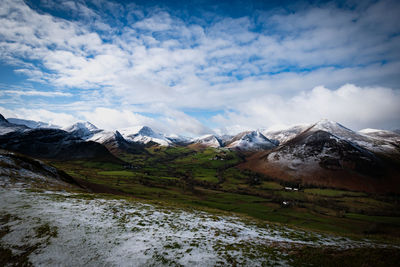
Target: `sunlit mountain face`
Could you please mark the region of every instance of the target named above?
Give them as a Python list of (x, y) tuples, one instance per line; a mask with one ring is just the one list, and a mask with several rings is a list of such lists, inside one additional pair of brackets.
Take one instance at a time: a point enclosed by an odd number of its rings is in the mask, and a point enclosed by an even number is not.
[(399, 26), (396, 22), (400, 8), (398, 1), (369, 1), (361, 3), (340, 1), (300, 1), (189, 1), (6, 1), (0, 4), (1, 15), (0, 44), (0, 112), (9, 118), (43, 121), (63, 128), (78, 121), (89, 121), (103, 129), (110, 130), (147, 125), (159, 132), (194, 137), (211, 133), (234, 135), (243, 131), (261, 129), (274, 130), (294, 125), (307, 124), (326, 118), (342, 123), (355, 130), (370, 128), (392, 130), (400, 128), (399, 85)]

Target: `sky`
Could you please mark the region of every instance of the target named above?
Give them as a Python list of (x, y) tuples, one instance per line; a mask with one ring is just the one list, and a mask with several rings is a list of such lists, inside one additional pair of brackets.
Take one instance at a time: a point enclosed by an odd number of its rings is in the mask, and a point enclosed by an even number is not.
[(391, 129), (400, 128), (400, 24), (398, 20), (400, 1), (234, 1), (179, 1), (53, 0), (28, 1), (16, 0), (0, 0), (0, 113), (5, 116), (42, 121), (64, 126), (80, 121), (89, 121), (98, 127), (110, 130), (140, 125), (147, 125), (161, 132), (195, 136), (209, 133), (232, 134), (251, 129), (277, 129), (298, 124), (312, 123), (325, 118), (338, 122), (354, 130), (366, 128)]

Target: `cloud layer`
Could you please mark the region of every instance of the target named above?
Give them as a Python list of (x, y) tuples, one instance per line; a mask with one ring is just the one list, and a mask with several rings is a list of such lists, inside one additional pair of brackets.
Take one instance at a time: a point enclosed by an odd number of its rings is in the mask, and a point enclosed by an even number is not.
[[(400, 92), (389, 89), (376, 87), (374, 88), (364, 88), (355, 86), (351, 84), (347, 84), (335, 90), (331, 90), (322, 86), (316, 87), (310, 91), (304, 91), (288, 99), (283, 98), (278, 95), (271, 95), (251, 100), (245, 103), (237, 110), (213, 117), (213, 120), (220, 125), (225, 125), (226, 131), (233, 132), (243, 130), (250, 128), (256, 128), (263, 124), (267, 128), (285, 127), (296, 124), (307, 124), (315, 122), (321, 119), (326, 118), (339, 122), (345, 125), (349, 125), (356, 130), (366, 128), (370, 125), (374, 125), (378, 128), (394, 128), (398, 126), (400, 109)], [(236, 122), (236, 126), (231, 124), (232, 121)]]
[[(164, 131), (198, 134), (210, 131), (210, 127), (223, 129), (266, 128), (274, 125), (300, 123), (327, 117), (356, 129), (364, 127), (400, 127), (400, 113), (395, 104), (399, 102), (400, 62), (400, 26), (397, 22), (400, 6), (398, 1), (375, 1), (359, 3), (345, 2), (340, 5), (333, 2), (315, 5), (301, 3), (267, 9), (253, 9), (239, 16), (230, 16), (221, 12), (200, 11), (197, 15), (187, 16), (187, 10), (173, 10), (165, 6), (141, 6), (110, 1), (43, 1), (39, 4), (20, 1), (4, 0), (0, 5), (0, 60), (36, 89), (0, 90), (1, 105), (19, 116), (25, 114), (17, 104), (24, 101), (24, 108), (39, 111), (47, 110), (51, 114), (64, 113), (77, 119), (89, 119), (101, 127), (112, 128), (137, 124), (149, 124)], [(196, 117), (186, 114), (189, 112), (218, 111), (208, 125), (203, 125)], [(57, 90), (50, 92), (49, 87)]]

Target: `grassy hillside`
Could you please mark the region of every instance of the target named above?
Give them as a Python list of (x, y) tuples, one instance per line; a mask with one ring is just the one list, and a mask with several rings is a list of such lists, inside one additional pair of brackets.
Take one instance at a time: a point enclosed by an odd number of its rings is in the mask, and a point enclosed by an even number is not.
[(142, 154), (123, 154), (119, 156), (127, 164), (107, 163), (94, 161), (53, 161), (52, 164), (64, 171), (94, 191), (107, 192), (107, 187), (114, 194), (128, 195), (137, 198), (160, 202), (169, 205), (181, 205), (190, 207), (214, 209), (238, 213), (255, 218), (260, 220), (287, 224), (301, 228), (362, 237), (387, 238), (396, 242), (400, 236), (400, 195), (378, 195), (325, 188), (305, 188), (301, 185), (280, 181), (273, 177), (269, 177), (236, 168), (239, 163), (243, 162), (243, 155), (233, 151), (209, 148), (196, 150), (182, 147), (146, 147), (147, 152)]

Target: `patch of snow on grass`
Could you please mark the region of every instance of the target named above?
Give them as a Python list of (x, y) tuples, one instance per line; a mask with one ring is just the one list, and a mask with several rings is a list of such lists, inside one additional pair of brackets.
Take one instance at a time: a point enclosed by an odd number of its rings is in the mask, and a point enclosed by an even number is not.
[(95, 266), (151, 266), (168, 265), (203, 266), (230, 265), (233, 259), (237, 265), (260, 266), (267, 262), (274, 265), (285, 265), (285, 259), (279, 250), (265, 251), (266, 247), (307, 244), (306, 245), (358, 246), (362, 243), (350, 240), (290, 229), (285, 227), (274, 225), (257, 226), (251, 223), (246, 223), (236, 216), (218, 216), (200, 211), (185, 211), (177, 208), (167, 209), (137, 202), (130, 202), (123, 200), (108, 200), (88, 195), (82, 195), (63, 192), (32, 192), (19, 188), (0, 188), (0, 214), (9, 214), (12, 219), (0, 227), (8, 227), (9, 232), (0, 239), (0, 246), (12, 249), (14, 254), (22, 253), (21, 246), (35, 247), (28, 260), (35, 266), (47, 265), (80, 266), (84, 265)]

